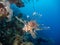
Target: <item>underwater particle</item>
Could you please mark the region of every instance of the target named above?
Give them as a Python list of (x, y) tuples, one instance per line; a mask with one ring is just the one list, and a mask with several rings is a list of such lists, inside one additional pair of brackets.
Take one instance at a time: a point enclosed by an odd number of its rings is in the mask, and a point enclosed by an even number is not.
[(37, 13), (38, 12), (33, 12), (33, 15), (36, 15)]
[(27, 18), (29, 18), (29, 15), (27, 15)]
[(50, 29), (49, 25), (48, 27), (43, 27), (43, 29), (47, 29), (45, 30)]
[(41, 14), (37, 14), (41, 17), (43, 15)]
[(40, 24), (43, 26), (44, 26), (44, 24)]
[(47, 28), (49, 29), (51, 27), (48, 26)]

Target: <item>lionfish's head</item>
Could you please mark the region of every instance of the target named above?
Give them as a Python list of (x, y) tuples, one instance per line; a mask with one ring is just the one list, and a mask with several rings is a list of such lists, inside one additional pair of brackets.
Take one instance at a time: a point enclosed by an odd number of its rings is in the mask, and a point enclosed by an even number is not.
[(37, 27), (37, 25), (34, 21), (30, 21), (29, 23), (28, 21), (28, 25), (32, 27)]

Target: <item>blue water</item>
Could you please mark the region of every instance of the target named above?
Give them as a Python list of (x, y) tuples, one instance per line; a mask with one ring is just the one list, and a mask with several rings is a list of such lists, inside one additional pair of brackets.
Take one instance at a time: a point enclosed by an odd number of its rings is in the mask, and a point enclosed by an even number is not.
[[(42, 14), (42, 17), (36, 16), (34, 17), (35, 19), (39, 23), (42, 24), (42, 23), (45, 24), (46, 26), (50, 26), (51, 27), (51, 30), (48, 29), (48, 30), (38, 31), (38, 34), (40, 36), (48, 39), (51, 39), (54, 44), (51, 44), (51, 45), (60, 45), (60, 26), (59, 25), (60, 25), (60, 20), (59, 20), (60, 18), (59, 18), (60, 16), (59, 16), (59, 12), (60, 12), (59, 9), (60, 6), (59, 5), (60, 4), (59, 2), (59, 0), (38, 0), (36, 1), (36, 0), (34, 0), (33, 1), (32, 0), (30, 2), (27, 2), (27, 0), (23, 0), (24, 3), (25, 5), (25, 7), (22, 8), (19, 8), (15, 5), (14, 4), (11, 4), (11, 7), (15, 13), (16, 16), (21, 12), (23, 14), (23, 18), (26, 19), (25, 17), (26, 17), (26, 15), (29, 15), (30, 17), (29, 19), (31, 19), (33, 17), (32, 14), (35, 11)], [(33, 8), (33, 2), (34, 2), (34, 8)], [(35, 9), (34, 9), (35, 8)]]

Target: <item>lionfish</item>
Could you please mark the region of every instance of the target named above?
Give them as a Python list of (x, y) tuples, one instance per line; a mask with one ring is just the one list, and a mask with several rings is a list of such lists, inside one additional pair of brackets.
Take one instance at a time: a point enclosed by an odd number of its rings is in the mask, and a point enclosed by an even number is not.
[(30, 33), (33, 38), (36, 38), (36, 32), (34, 31), (39, 30), (40, 30), (38, 27), (37, 23), (33, 21), (31, 21), (26, 24), (25, 25), (23, 29), (25, 31)]
[(41, 28), (37, 28), (40, 26), (34, 21), (27, 21), (29, 22), (24, 21), (21, 19), (19, 19), (16, 15), (16, 19), (23, 23), (24, 25), (25, 26), (21, 29), (24, 30), (22, 31), (29, 32), (33, 38), (36, 38), (36, 33), (37, 35), (36, 30), (43, 30)]

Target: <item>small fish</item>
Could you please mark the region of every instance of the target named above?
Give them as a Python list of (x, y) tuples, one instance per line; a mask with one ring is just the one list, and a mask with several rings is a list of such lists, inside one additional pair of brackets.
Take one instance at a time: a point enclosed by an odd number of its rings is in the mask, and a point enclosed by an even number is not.
[(36, 15), (37, 13), (38, 12), (33, 12), (33, 15)]

